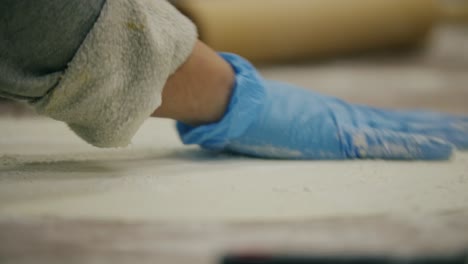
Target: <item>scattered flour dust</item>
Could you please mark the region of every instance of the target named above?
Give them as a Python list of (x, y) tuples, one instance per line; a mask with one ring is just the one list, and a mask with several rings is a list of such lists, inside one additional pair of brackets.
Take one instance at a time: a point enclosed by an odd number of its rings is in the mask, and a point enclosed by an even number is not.
[[(61, 217), (79, 219), (155, 220), (168, 221), (233, 221), (301, 219), (332, 217), (351, 217), (382, 214), (407, 215), (468, 209), (468, 153), (458, 153), (452, 160), (443, 162), (361, 161), (286, 161), (254, 159), (227, 155), (214, 155), (201, 149), (182, 146), (175, 132), (173, 123), (165, 120), (150, 120), (139, 132), (130, 148), (111, 151), (96, 149), (86, 144), (70, 132), (63, 124), (50, 120), (16, 120), (0, 119), (0, 210), (0, 217)], [(363, 144), (362, 137), (356, 137), (358, 145)]]
[(416, 158), (421, 156), (421, 148), (425, 145), (434, 145), (434, 144), (443, 146), (450, 144), (443, 140), (443, 139), (416, 134), (409, 134), (387, 130), (362, 129), (352, 132), (352, 148), (356, 149), (360, 158), (373, 157), (381, 158), (386, 157), (391, 158), (395, 157), (400, 158)]
[(243, 153), (250, 153), (253, 155), (255, 154), (260, 155), (271, 158), (279, 158), (284, 159), (288, 158), (293, 159), (299, 159), (303, 157), (303, 155), (300, 151), (283, 148), (279, 148), (271, 145), (256, 146), (252, 145), (244, 145), (236, 144), (231, 147), (233, 151), (238, 150), (242, 150)]
[(370, 145), (368, 142), (368, 138), (365, 133), (360, 134), (355, 134), (353, 137), (353, 145), (357, 150), (360, 158), (373, 157), (377, 157), (381, 158), (385, 156), (386, 157), (404, 157), (411, 158), (419, 155), (420, 150), (417, 147), (418, 143), (415, 141), (410, 147), (414, 148), (407, 148), (409, 146), (397, 143), (385, 141), (380, 143), (377, 145)]

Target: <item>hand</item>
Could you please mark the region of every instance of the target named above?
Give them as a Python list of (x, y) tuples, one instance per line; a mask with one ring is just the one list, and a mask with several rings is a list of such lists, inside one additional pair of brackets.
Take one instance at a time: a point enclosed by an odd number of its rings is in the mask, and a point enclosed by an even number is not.
[(284, 83), (264, 80), (260, 77), (253, 66), (243, 59), (233, 54), (220, 54), (223, 58), (231, 64), (236, 74), (236, 82), (227, 111), (220, 122), (196, 127), (178, 123), (177, 127), (184, 144), (198, 144), (207, 149), (229, 151), (246, 155), (265, 158), (306, 159), (353, 159), (358, 158), (381, 159), (414, 159), (437, 160), (450, 158), (455, 146), (461, 149), (468, 149), (468, 117), (463, 117), (429, 112), (413, 111), (393, 111), (349, 104), (343, 101)]

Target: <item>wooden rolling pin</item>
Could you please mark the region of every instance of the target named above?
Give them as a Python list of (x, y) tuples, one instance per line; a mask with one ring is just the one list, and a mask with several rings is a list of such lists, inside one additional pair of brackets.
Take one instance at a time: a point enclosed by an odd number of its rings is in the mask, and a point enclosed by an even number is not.
[(435, 1), (431, 0), (177, 0), (176, 5), (180, 10), (193, 20), (198, 27), (201, 39), (216, 50), (232, 52), (239, 54), (255, 62), (266, 62), (284, 60), (321, 58), (330, 56), (375, 49), (405, 47), (421, 43), (439, 16), (440, 9)]

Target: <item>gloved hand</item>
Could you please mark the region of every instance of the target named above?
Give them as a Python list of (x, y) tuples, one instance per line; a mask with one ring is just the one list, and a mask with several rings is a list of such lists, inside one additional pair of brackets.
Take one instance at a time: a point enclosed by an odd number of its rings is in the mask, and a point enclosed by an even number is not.
[(252, 65), (240, 57), (232, 54), (220, 54), (223, 58), (231, 64), (236, 74), (236, 81), (230, 103), (224, 117), (217, 123), (195, 127), (178, 122), (177, 127), (184, 144), (198, 144), (207, 149), (227, 151), (264, 158), (305, 159), (353, 159), (357, 158), (380, 159), (421, 159), (430, 160), (449, 159), (455, 146), (464, 149), (468, 149), (468, 117), (456, 116), (429, 112), (393, 111), (349, 104), (341, 100), (283, 83), (265, 80), (260, 76)]

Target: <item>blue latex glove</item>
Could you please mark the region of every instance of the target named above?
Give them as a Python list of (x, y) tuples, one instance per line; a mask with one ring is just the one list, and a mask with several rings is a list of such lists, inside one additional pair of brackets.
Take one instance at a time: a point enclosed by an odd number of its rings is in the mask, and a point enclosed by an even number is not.
[(307, 159), (352, 159), (359, 158), (382, 159), (425, 159), (430, 160), (449, 159), (455, 146), (464, 149), (468, 148), (468, 117), (448, 115), (429, 112), (393, 111), (349, 104), (341, 100), (283, 83), (264, 80), (250, 63), (238, 56), (231, 54), (220, 54), (223, 58), (231, 64), (236, 74), (236, 81), (230, 103), (222, 120), (217, 123), (201, 126), (193, 127), (180, 123), (176, 124), (184, 144), (198, 144), (207, 149), (227, 151), (264, 158)]

